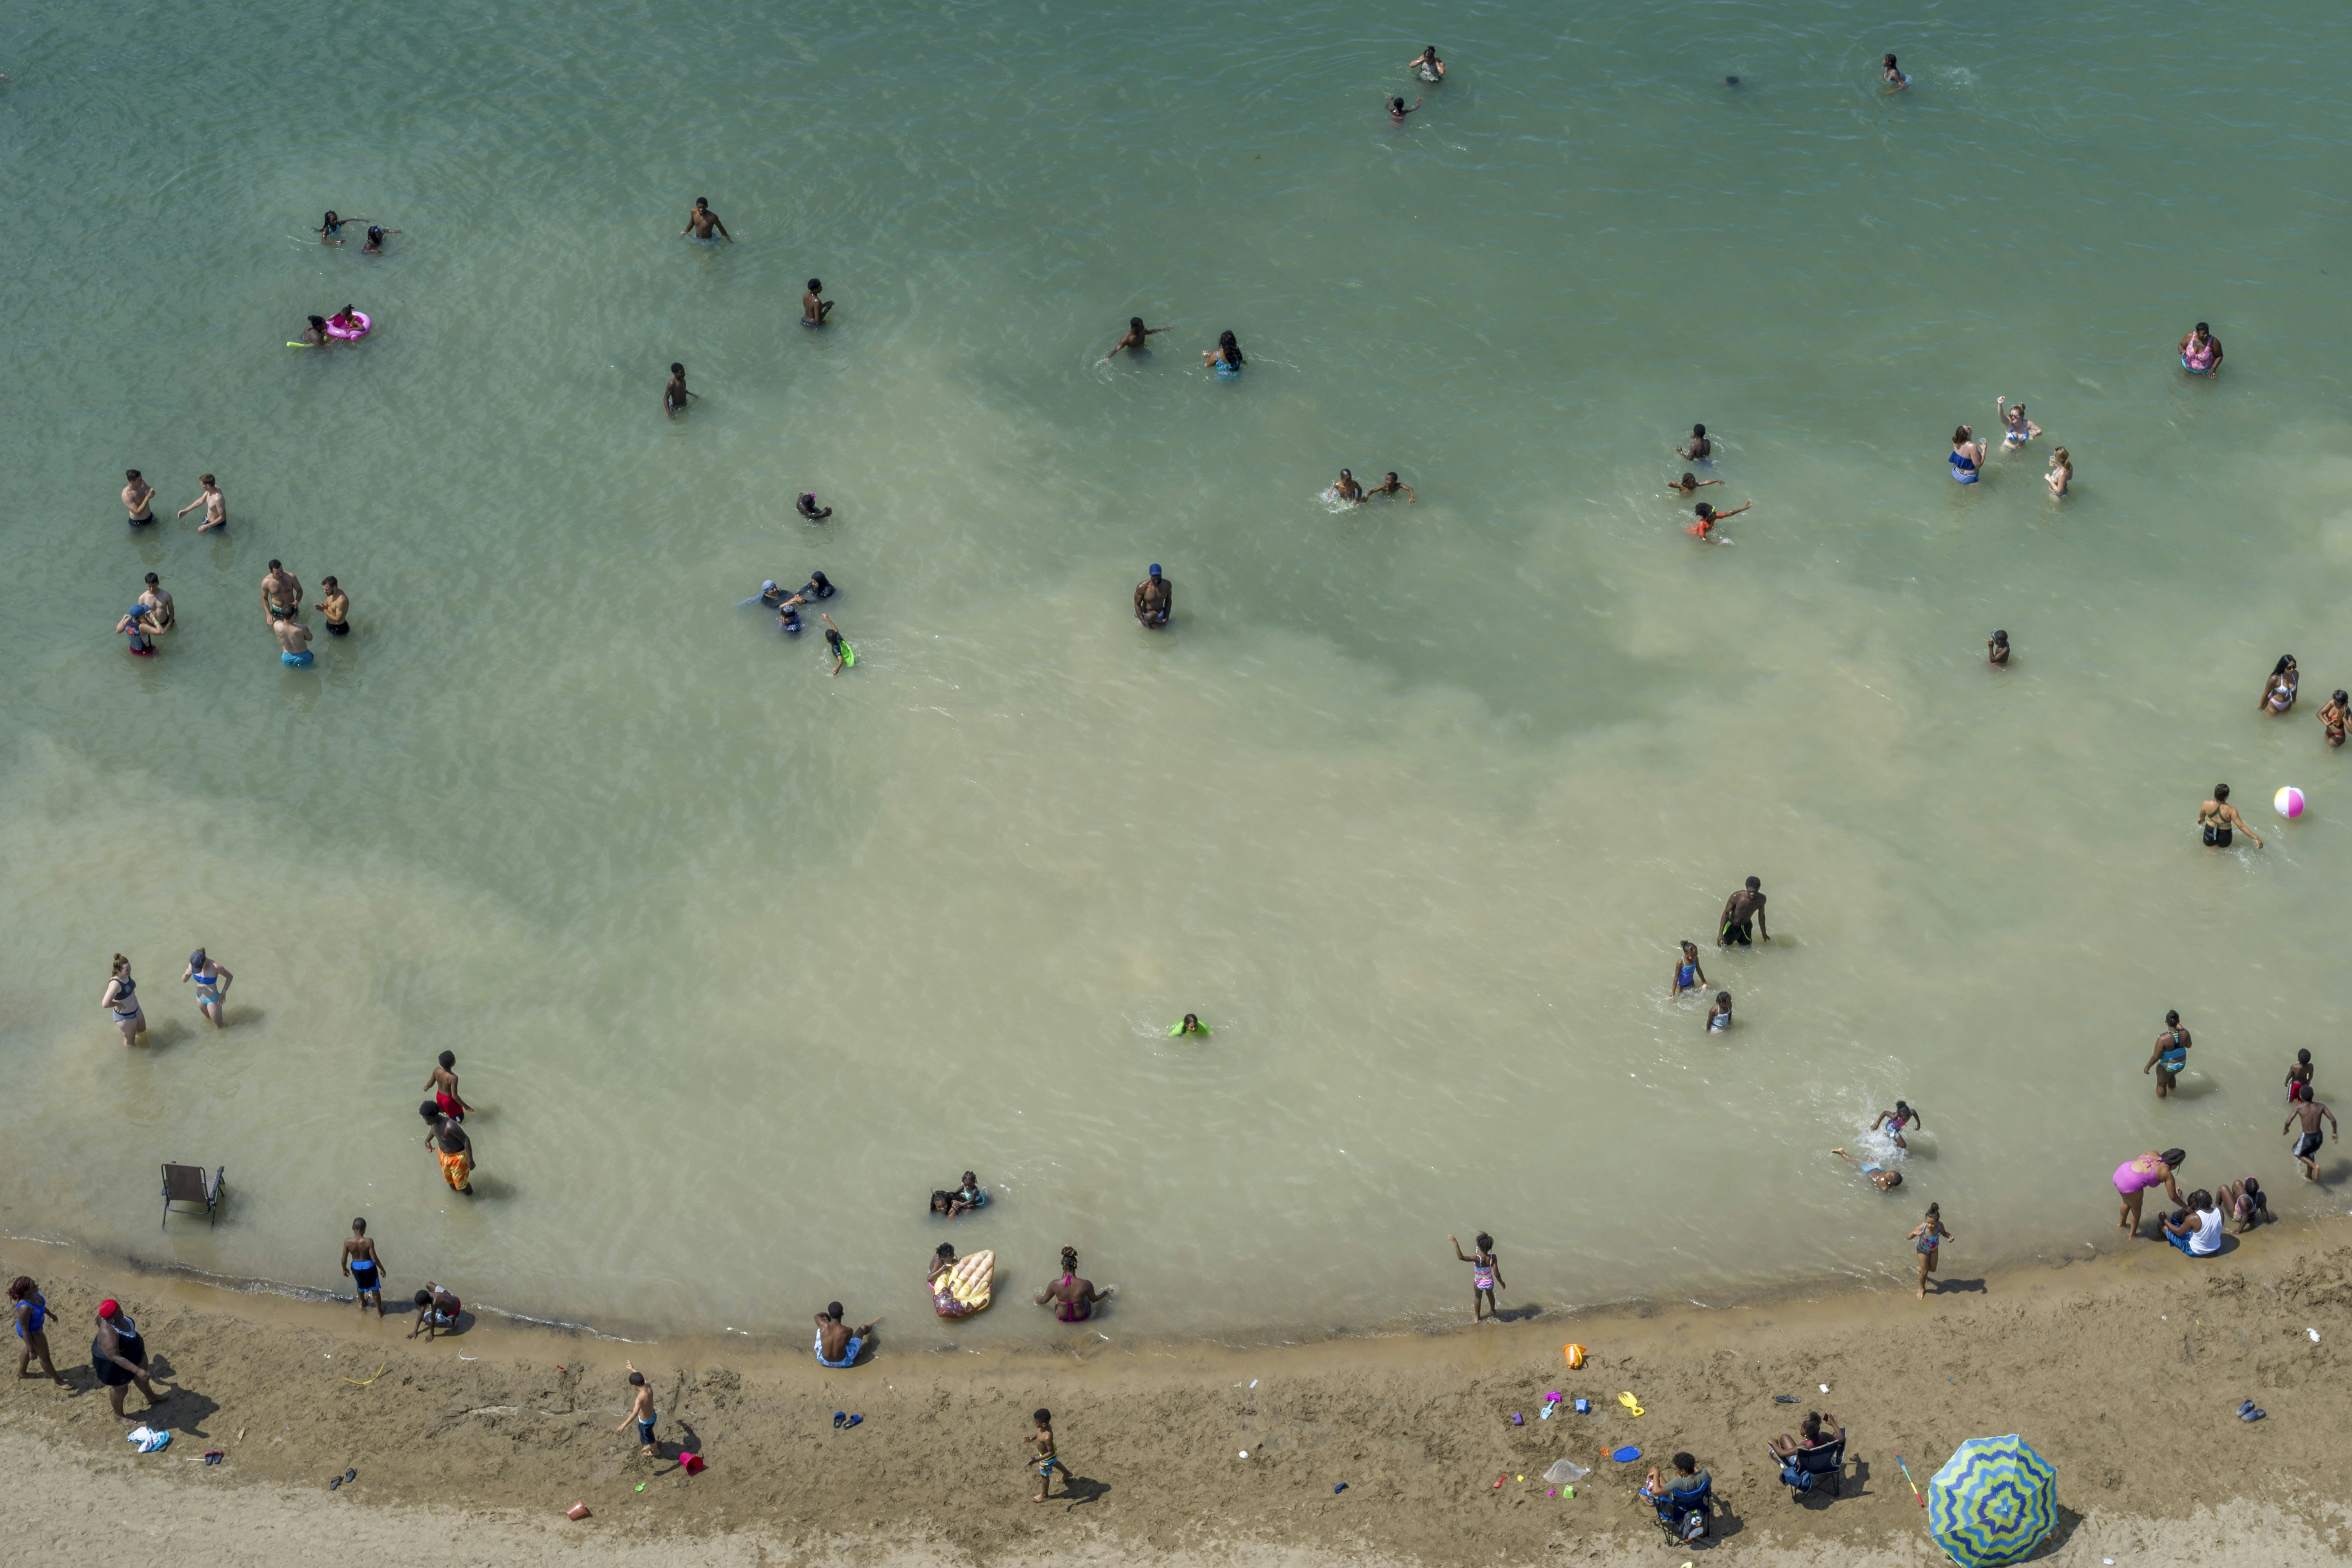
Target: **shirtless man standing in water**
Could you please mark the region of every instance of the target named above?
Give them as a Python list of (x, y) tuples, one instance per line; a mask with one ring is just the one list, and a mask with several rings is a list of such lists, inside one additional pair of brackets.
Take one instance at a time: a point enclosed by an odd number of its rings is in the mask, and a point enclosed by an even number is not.
[(2301, 1163), (2306, 1181), (2320, 1181), (2316, 1159), (2321, 1144), (2319, 1123), (2324, 1117), (2340, 1143), (2340, 1130), (2331, 1110), (2323, 1102), (2316, 1102), (2307, 1083), (2296, 1089), (2297, 1100), (2283, 1130), (2283, 1133), (2294, 1129), (2299, 1121), (2301, 1131), (2294, 1153)]
[(266, 617), (273, 622), (280, 618), (293, 618), (299, 612), (304, 590), (299, 580), (283, 567), (279, 561), (273, 559), (268, 563), (268, 571), (261, 584), (261, 599)]
[(1155, 563), (1150, 566), (1147, 578), (1137, 585), (1134, 596), (1135, 614), (1139, 623), (1148, 628), (1163, 628), (1168, 625), (1172, 607), (1172, 584), (1162, 575), (1160, 566)]
[(688, 226), (681, 233), (706, 241), (713, 238), (713, 231), (731, 242), (731, 236), (723, 224), (710, 209), (706, 197), (697, 196), (689, 214)]
[(2231, 847), (2233, 830), (2243, 832), (2258, 849), (2263, 843), (2229, 802), (2230, 789), (2225, 783), (2217, 784), (2213, 795), (2200, 806), (2198, 821), (2202, 833), (2203, 842), (2209, 847), (2226, 848)]
[(126, 473), (126, 483), (121, 492), (121, 500), (127, 510), (129, 525), (135, 527), (143, 526), (152, 522), (152, 502), (156, 491), (143, 480), (139, 469), (128, 469)]
[(224, 528), (226, 522), (225, 500), (213, 475), (208, 473), (200, 477), (201, 492), (199, 498), (174, 514), (179, 518), (200, 504), (205, 508), (205, 521), (199, 525), (198, 532), (212, 531)]
[(1718, 945), (1727, 947), (1736, 942), (1740, 945), (1750, 945), (1749, 924), (1751, 919), (1763, 940), (1769, 942), (1769, 928), (1764, 919), (1766, 897), (1760, 890), (1760, 879), (1751, 876), (1746, 879), (1745, 886), (1728, 897), (1719, 922)]

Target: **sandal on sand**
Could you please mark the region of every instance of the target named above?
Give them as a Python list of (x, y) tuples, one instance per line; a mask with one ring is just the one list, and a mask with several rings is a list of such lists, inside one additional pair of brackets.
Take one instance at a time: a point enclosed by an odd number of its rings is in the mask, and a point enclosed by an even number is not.
[(2239, 1418), (2242, 1421), (2250, 1423), (2265, 1418), (2266, 1412), (2258, 1408), (2249, 1408), (2241, 1412)]
[(835, 1429), (838, 1429), (844, 1426), (846, 1419), (845, 1412), (837, 1411), (834, 1413), (832, 1424)]
[(862, 1414), (852, 1414), (848, 1418), (845, 1424), (845, 1427), (853, 1427), (862, 1423), (863, 1419)]

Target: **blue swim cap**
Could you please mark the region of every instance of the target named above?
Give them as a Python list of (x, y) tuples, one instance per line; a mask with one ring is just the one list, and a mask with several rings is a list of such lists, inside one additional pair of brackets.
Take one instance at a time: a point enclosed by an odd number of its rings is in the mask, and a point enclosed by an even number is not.
[(1155, 578), (1159, 577), (1162, 574), (1160, 565), (1153, 563), (1149, 568), (1149, 575)]
[(192, 953), (189, 962), (192, 967), (200, 966), (206, 961), (206, 954), (204, 949), (200, 948)]

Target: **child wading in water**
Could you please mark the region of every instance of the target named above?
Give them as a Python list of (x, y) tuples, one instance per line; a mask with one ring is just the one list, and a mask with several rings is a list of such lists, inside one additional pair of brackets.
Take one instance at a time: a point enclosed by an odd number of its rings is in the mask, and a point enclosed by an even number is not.
[(1923, 1223), (1910, 1233), (1908, 1238), (1914, 1241), (1918, 1258), (1917, 1298), (1924, 1300), (1928, 1276), (1937, 1269), (1940, 1240), (1957, 1238), (1942, 1225), (1938, 1204), (1931, 1203), (1927, 1208)]
[[(1042, 1503), (1047, 1500), (1053, 1475), (1056, 1468), (1063, 1468), (1066, 1494), (1068, 1488), (1067, 1472), (1057, 1458), (1049, 1409), (1041, 1407), (1032, 1414), (1036, 1429), (1032, 1439), (1036, 1448), (1034, 1459), (1041, 1489), (1032, 1499), (1033, 1502)], [(1024, 1458), (1024, 1467), (1032, 1461)]]
[(1457, 1238), (1450, 1235), (1448, 1240), (1454, 1247), (1458, 1260), (1474, 1266), (1474, 1322), (1481, 1321), (1487, 1310), (1500, 1318), (1494, 1293), (1507, 1286), (1500, 1278), (1492, 1236), (1481, 1232), (1475, 1237), (1476, 1252), (1475, 1257), (1461, 1254)]
[(1681, 954), (1671, 982), (1670, 996), (1675, 997), (1707, 982), (1698, 961), (1698, 954), (1695, 943), (1685, 939), (1680, 942)]

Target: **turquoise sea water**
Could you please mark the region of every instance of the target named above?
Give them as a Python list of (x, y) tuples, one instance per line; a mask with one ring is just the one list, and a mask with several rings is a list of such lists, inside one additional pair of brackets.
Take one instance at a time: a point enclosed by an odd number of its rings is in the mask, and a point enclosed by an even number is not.
[[(2110, 1244), (2116, 1163), (2179, 1142), (2195, 1183), (2260, 1173), (2289, 1214), (2336, 1206), (2294, 1179), (2276, 1085), (2299, 1045), (2333, 1078), (2352, 794), (2312, 714), (2352, 668), (2336, 602), (2352, 558), (2352, 431), (2344, 416), (2341, 10), (1993, 4), (1971, 7), (1656, 4), (1409, 16), (1366, 8), (528, 6), (20, 8), (0, 23), (0, 297), (9, 459), (0, 745), (0, 1230), (325, 1287), (352, 1214), (368, 1214), (400, 1290), (431, 1275), (483, 1305), (627, 1328), (790, 1330), (835, 1296), (918, 1344), (1041, 1332), (1022, 1305), (937, 1331), (920, 1286), (931, 1246), (996, 1247), (1005, 1290), (1034, 1290), (1065, 1241), (1126, 1297), (1103, 1329), (1280, 1335), (1457, 1313), (1466, 1279), (1443, 1238), (1492, 1229), (1522, 1306), (1908, 1267), (1901, 1237), (1932, 1197), (1959, 1237), (1946, 1271)], [(1771, 948), (1703, 960), (1739, 1018), (1727, 1038), (1664, 995), (1674, 952), (1750, 872), (1771, 895)], [(347, 586), (357, 630), (302, 674), (278, 666), (257, 593), (268, 559)], [(447, 1047), (477, 1102), (481, 1197), (452, 1198), (419, 1144), (418, 1085)], [(860, 663), (840, 679), (736, 600), (821, 566)], [(1827, 1155), (1901, 1094), (1927, 1113), (1902, 1194), (1881, 1200)], [(1664, 486), (1694, 420), (1717, 436), (1730, 545), (1696, 545)], [(1993, 434), (1995, 395), (2022, 397), (2047, 436), (1966, 491), (1945, 477), (1950, 427)], [(160, 1160), (227, 1165), (234, 1201), (219, 1229), (154, 1227)], [(176, 508), (217, 472), (232, 526), (127, 531), (114, 494), (131, 466)], [(163, 657), (134, 662), (107, 631), (152, 569), (180, 610)], [(113, 952), (131, 953), (156, 1029), (129, 1056), (95, 1005)], [(2169, 1005), (2198, 1038), (2183, 1096), (2161, 1106), (2139, 1068)], [(2223, 777), (2269, 846), (2209, 855), (2191, 822)], [(217, 1037), (173, 979), (200, 942), (238, 975)], [(289, 352), (304, 316), (354, 301), (380, 324), (357, 352)], [(1339, 468), (1401, 472), (1421, 499), (1336, 512), (1318, 498)], [(1378, 107), (1432, 40), (1453, 73), (1401, 130)], [(941, 1232), (922, 1200), (971, 1167), (1000, 1201)], [(1139, 632), (1128, 595), (1151, 561), (1178, 584), (1175, 627)], [(402, 230), (381, 258), (310, 234), (326, 207)], [(2170, 346), (2200, 318), (2228, 345), (2221, 378), (2183, 377)], [(2306, 700), (2283, 721), (2255, 713), (2263, 673), (2294, 651)], [(1130, 313), (1173, 329), (1145, 361), (1097, 363)], [(739, 237), (717, 248), (677, 237), (698, 194)], [(2074, 451), (2076, 494), (2053, 506), (2038, 479), (2051, 444)], [(1230, 327), (1252, 363), (1222, 385), (1198, 355)], [(841, 304), (823, 334), (794, 325), (810, 275)], [(658, 405), (672, 359), (704, 399), (675, 424)], [(1893, 47), (1916, 85), (1885, 100), (1874, 62)], [(2313, 809), (2289, 826), (2263, 804), (2292, 782)]]

